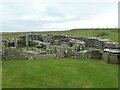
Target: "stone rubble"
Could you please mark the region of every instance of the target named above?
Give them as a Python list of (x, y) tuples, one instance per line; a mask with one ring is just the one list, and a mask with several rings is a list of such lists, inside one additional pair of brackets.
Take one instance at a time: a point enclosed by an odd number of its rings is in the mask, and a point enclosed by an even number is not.
[[(26, 34), (26, 35), (18, 37), (17, 39), (13, 38), (2, 38), (2, 49), (0, 52), (1, 54), (2, 52), (2, 60), (16, 60), (33, 59), (39, 59), (44, 57), (45, 58), (81, 58), (86, 59), (84, 58), (95, 59), (103, 59), (105, 62), (110, 63), (118, 63), (120, 55), (119, 51), (120, 47), (120, 44), (116, 42), (112, 42), (112, 41), (108, 39), (104, 39), (97, 37), (72, 37), (68, 35), (48, 35), (30, 34)], [(22, 51), (21, 49), (22, 47)]]

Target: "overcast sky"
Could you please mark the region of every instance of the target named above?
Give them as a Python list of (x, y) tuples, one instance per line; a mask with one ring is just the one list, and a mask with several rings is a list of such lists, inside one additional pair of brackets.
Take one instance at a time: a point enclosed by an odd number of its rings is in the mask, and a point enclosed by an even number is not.
[(1, 29), (0, 31), (8, 32), (9, 31), (22, 31), (20, 32), (27, 31), (42, 31), (61, 30), (77, 28), (99, 28), (114, 27), (118, 27), (118, 1), (120, 0), (1, 0), (0, 9), (0, 22), (2, 19), (1, 25)]

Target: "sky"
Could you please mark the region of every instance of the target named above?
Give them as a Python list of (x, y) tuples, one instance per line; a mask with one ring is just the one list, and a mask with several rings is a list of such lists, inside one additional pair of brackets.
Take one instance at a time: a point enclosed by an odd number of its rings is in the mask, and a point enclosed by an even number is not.
[(17, 32), (36, 31), (55, 31), (59, 30), (60, 31), (77, 28), (111, 28), (118, 27), (118, 1), (120, 0), (0, 0), (0, 28), (1, 26), (0, 32)]

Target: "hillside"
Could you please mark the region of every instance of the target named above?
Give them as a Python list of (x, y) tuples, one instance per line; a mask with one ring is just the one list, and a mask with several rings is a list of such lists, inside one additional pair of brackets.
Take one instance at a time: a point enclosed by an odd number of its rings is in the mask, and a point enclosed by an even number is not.
[[(111, 39), (113, 41), (118, 42), (118, 29), (72, 29), (74, 30), (60, 31), (55, 31), (41, 32), (33, 32), (31, 33), (44, 34), (70, 34), (68, 35), (78, 37), (83, 36), (91, 36), (100, 37), (108, 39)], [(29, 32), (15, 32), (13, 33), (3, 33), (2, 37), (3, 35), (3, 38), (18, 38), (18, 37), (27, 33)]]

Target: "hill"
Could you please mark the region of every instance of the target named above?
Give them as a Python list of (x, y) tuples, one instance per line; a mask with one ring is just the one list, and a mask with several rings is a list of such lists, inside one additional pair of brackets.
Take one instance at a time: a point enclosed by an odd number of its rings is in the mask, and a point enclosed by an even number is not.
[(59, 31), (55, 31), (41, 32), (13, 32), (9, 33), (11, 32), (7, 33), (7, 32), (2, 34), (3, 38), (18, 38), (18, 37), (27, 33), (31, 33), (42, 34), (68, 34), (68, 35), (77, 37), (84, 36), (90, 36), (99, 37), (103, 38), (110, 39), (113, 41), (118, 42), (118, 29), (71, 29), (73, 30)]

